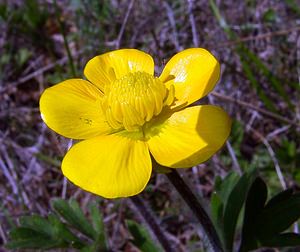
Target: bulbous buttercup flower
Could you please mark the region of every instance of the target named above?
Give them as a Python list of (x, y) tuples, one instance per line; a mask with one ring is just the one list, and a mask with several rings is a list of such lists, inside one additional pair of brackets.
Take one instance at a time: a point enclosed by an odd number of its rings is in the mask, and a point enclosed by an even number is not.
[(141, 51), (133, 49), (125, 49), (109, 52), (93, 58), (88, 62), (84, 70), (87, 80), (81, 79), (71, 79), (64, 81), (45, 90), (40, 99), (40, 109), (42, 118), (49, 128), (68, 138), (83, 140), (73, 146), (67, 153), (62, 162), (62, 170), (64, 175), (75, 184), (83, 189), (107, 198), (125, 197), (137, 194), (144, 189), (150, 178), (152, 170), (151, 155), (158, 164), (172, 168), (185, 168), (193, 166), (205, 161), (221, 148), (230, 133), (231, 121), (227, 114), (220, 107), (209, 105), (187, 106), (208, 94), (214, 87), (219, 78), (220, 72), (220, 66), (214, 56), (204, 49), (198, 48), (192, 48), (180, 52), (171, 58), (158, 78), (154, 76), (154, 63), (151, 56)]

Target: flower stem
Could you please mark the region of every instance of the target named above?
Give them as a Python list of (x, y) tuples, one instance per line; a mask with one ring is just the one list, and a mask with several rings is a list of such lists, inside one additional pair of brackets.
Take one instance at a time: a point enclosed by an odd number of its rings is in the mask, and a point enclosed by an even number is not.
[(151, 229), (154, 234), (166, 252), (171, 252), (175, 250), (173, 249), (160, 226), (155, 217), (147, 207), (144, 202), (142, 198), (139, 196), (132, 196), (134, 197), (130, 197), (131, 202), (133, 203), (136, 209), (137, 209)]
[(173, 185), (194, 214), (199, 221), (213, 249), (213, 251), (218, 252), (222, 252), (224, 251), (222, 247), (221, 242), (212, 222), (210, 218), (204, 209), (201, 205), (199, 201), (194, 194), (175, 169), (172, 169), (172, 171), (166, 174), (169, 180)]

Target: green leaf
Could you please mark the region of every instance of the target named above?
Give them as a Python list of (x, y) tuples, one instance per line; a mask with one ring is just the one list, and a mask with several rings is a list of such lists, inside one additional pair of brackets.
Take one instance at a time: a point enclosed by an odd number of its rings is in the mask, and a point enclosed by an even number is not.
[(152, 240), (149, 234), (145, 228), (133, 221), (129, 220), (126, 221), (129, 230), (135, 240), (132, 241), (134, 245), (138, 247), (141, 251), (146, 252), (152, 252), (154, 251), (161, 252), (163, 251), (161, 247), (158, 247), (156, 243)]
[(49, 238), (49, 236), (40, 233), (30, 228), (20, 227), (16, 228), (14, 228), (10, 233), (10, 241), (5, 246), (9, 249), (33, 248), (46, 249), (54, 248), (63, 247), (66, 245), (60, 240), (56, 240)]
[(272, 238), (272, 239), (264, 241), (262, 244), (263, 246), (270, 247), (291, 247), (300, 246), (300, 235), (295, 233), (284, 233), (282, 234), (277, 235), (273, 237)]
[(240, 177), (238, 174), (238, 173), (231, 171), (233, 172), (229, 172), (222, 182), (219, 182), (219, 185), (216, 184), (215, 188), (218, 194), (224, 205), (225, 205), (227, 201), (229, 196), (233, 189), (236, 184), (237, 184)]
[(224, 238), (225, 246), (228, 251), (232, 251), (233, 247), (233, 243), (236, 225), (238, 220), (239, 214), (246, 199), (247, 194), (252, 183), (255, 178), (256, 170), (251, 170), (243, 175), (236, 184), (232, 190), (225, 205), (224, 214)]
[(293, 194), (294, 190), (290, 188), (290, 189), (285, 190), (279, 193), (269, 200), (266, 206), (266, 208), (272, 207), (282, 203), (290, 198)]
[(98, 207), (98, 203), (97, 203), (94, 202), (89, 205), (89, 210), (91, 217), (94, 229), (95, 229), (96, 233), (95, 247), (97, 247), (97, 250), (103, 251), (107, 249), (107, 247), (105, 233), (102, 215), (101, 214)]
[(13, 229), (10, 234), (10, 241), (6, 244), (10, 248), (38, 248), (43, 249), (64, 247), (81, 248), (85, 245), (82, 241), (69, 230), (67, 226), (58, 219), (58, 217), (53, 214), (49, 214), (47, 219), (38, 215), (26, 216), (21, 217), (19, 221), (20, 222), (20, 226)]
[(44, 218), (38, 215), (33, 215), (31, 216), (24, 216), (20, 218), (20, 224), (22, 227), (29, 228), (41, 234), (43, 234), (50, 237), (54, 235), (52, 225)]
[(70, 247), (77, 248), (81, 248), (86, 245), (75, 235), (75, 234), (70, 231), (66, 225), (67, 224), (62, 223), (59, 218), (55, 215), (51, 213), (50, 215), (49, 213), (48, 219), (52, 226), (55, 234), (55, 239), (62, 239), (67, 242), (70, 246)]
[(256, 231), (258, 236), (261, 241), (269, 240), (273, 236), (279, 233), (284, 231), (296, 221), (300, 216), (300, 194), (295, 194), (284, 200), (279, 201), (275, 204), (274, 202), (263, 210), (259, 217), (258, 221), (260, 225), (260, 229)]
[(72, 226), (85, 235), (93, 240), (97, 238), (96, 236), (96, 232), (88, 221), (84, 215), (84, 214), (78, 204), (75, 200), (71, 200), (70, 202), (60, 199), (56, 199), (52, 201), (52, 205), (55, 210), (60, 215)]
[(93, 225), (96, 232), (98, 234), (104, 233), (104, 227), (103, 223), (102, 216), (98, 208), (98, 204), (94, 202), (93, 201), (90, 205), (89, 203), (89, 212), (90, 212)]
[(220, 198), (217, 193), (213, 193), (211, 199), (211, 214), (212, 220), (217, 230), (219, 236), (223, 239), (222, 235), (223, 237), (222, 229), (223, 231), (223, 210), (224, 206), (221, 199)]
[(242, 239), (239, 252), (249, 251), (258, 248), (258, 242), (255, 235), (257, 228), (256, 222), (255, 221), (263, 209), (267, 198), (267, 187), (264, 181), (259, 177), (257, 177), (249, 190), (246, 201), (245, 205), (245, 209), (243, 225), (242, 232)]

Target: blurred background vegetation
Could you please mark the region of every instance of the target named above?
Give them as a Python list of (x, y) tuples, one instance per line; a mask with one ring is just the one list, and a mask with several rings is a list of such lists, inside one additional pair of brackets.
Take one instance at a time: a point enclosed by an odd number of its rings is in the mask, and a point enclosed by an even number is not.
[[(4, 245), (8, 239), (8, 233), (16, 224), (19, 217), (34, 214), (46, 215), (51, 208), (50, 203), (52, 198), (75, 199), (88, 216), (88, 206), (96, 197), (76, 187), (63, 178), (60, 168), (60, 162), (67, 149), (69, 140), (59, 136), (47, 128), (40, 119), (39, 98), (44, 89), (70, 77), (83, 77), (83, 67), (91, 57), (118, 48), (135, 48), (146, 51), (154, 57), (156, 64), (156, 74), (159, 75), (164, 65), (172, 55), (185, 48), (200, 47), (208, 49), (219, 59), (222, 69), (222, 76), (214, 92), (199, 102), (219, 104), (231, 115), (234, 122), (231, 137), (223, 149), (208, 162), (180, 172), (196, 194), (203, 197), (208, 208), (216, 177), (223, 177), (233, 170), (240, 172), (256, 167), (270, 188), (269, 194), (273, 195), (287, 186), (299, 190), (300, 180), (300, 20), (300, 2), (296, 0), (235, 1), (205, 0), (133, 0), (129, 1), (123, 0), (0, 0), (0, 251), (5, 251)], [(141, 195), (179, 251), (205, 251), (205, 241), (196, 221), (164, 176), (160, 174), (153, 174), (150, 183)], [(128, 199), (109, 200), (101, 199), (97, 203), (102, 215), (109, 247), (114, 251), (138, 251), (131, 232), (135, 222), (141, 222), (141, 218)]]

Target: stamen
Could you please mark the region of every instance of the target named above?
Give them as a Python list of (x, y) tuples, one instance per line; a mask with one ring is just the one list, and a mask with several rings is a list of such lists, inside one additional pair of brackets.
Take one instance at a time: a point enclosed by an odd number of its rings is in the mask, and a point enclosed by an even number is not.
[(122, 125), (113, 117), (111, 109), (112, 108), (108, 108), (106, 111), (106, 118), (109, 124), (110, 124), (112, 128), (117, 129), (121, 127)]
[(168, 95), (167, 93), (166, 100), (164, 102), (165, 105), (169, 106), (174, 102), (175, 96), (175, 88), (173, 84), (171, 84), (168, 90)]
[(106, 114), (107, 122), (115, 129), (120, 129), (123, 127), (129, 131), (135, 131), (140, 129), (146, 121), (150, 121), (153, 117), (158, 115), (162, 111), (163, 107), (171, 104), (174, 100), (174, 86), (171, 85), (170, 90), (168, 90), (161, 80), (145, 72), (137, 72), (133, 73), (130, 73), (115, 81), (109, 85), (105, 85), (104, 96), (102, 102), (102, 106)]

